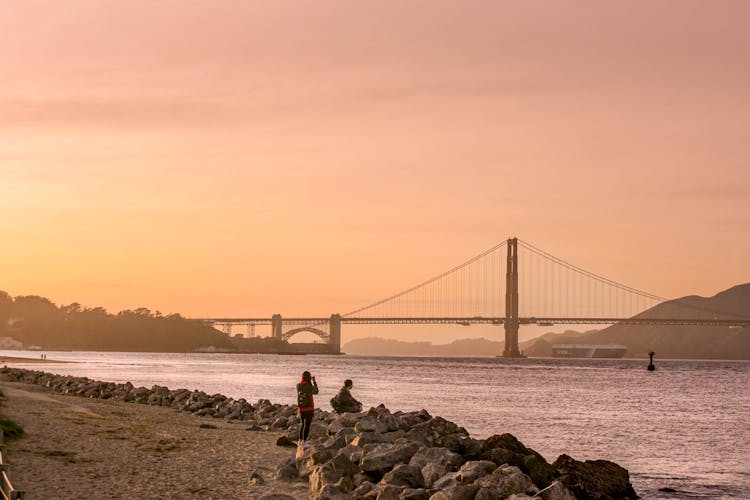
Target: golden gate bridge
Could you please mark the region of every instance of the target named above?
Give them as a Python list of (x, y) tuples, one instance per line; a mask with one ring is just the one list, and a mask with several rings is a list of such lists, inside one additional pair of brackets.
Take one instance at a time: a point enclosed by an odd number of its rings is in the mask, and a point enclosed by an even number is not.
[[(340, 353), (342, 324), (456, 324), (460, 325), (485, 324), (503, 326), (505, 341), (502, 356), (511, 358), (522, 357), (518, 343), (518, 333), (520, 325), (591, 324), (675, 325), (739, 327), (750, 326), (750, 317), (703, 308), (684, 300), (670, 300), (623, 284), (578, 267), (517, 238), (510, 238), (458, 265), (425, 281), (385, 298), (343, 314), (333, 314), (329, 317), (298, 317), (284, 318), (278, 313), (269, 318), (206, 318), (201, 320), (230, 334), (234, 326), (245, 326), (252, 337), (256, 326), (270, 325), (272, 337), (285, 341), (302, 331), (315, 334), (329, 344), (331, 353)], [(673, 317), (658, 317), (652, 307), (663, 302), (670, 302)]]

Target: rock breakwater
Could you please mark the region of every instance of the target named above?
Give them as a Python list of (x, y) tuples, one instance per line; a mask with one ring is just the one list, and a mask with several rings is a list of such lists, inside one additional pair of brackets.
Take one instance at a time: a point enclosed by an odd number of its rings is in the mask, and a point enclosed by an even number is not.
[[(625, 469), (612, 462), (601, 460), (580, 462), (564, 454), (550, 465), (540, 454), (525, 446), (510, 434), (495, 435), (485, 439), (475, 439), (461, 426), (425, 411), (392, 412), (382, 405), (361, 413), (338, 414), (316, 410), (309, 440), (275, 468), (276, 478), (286, 481), (308, 481), (310, 499), (451, 499), (540, 498), (548, 500), (581, 498), (604, 499), (637, 498)], [(129, 383), (119, 384), (16, 368), (3, 368), (0, 372), (7, 380), (44, 386), (57, 393), (90, 398), (109, 399), (155, 406), (162, 406), (208, 418), (245, 422), (248, 430), (280, 432), (279, 445), (293, 445), (300, 427), (295, 405), (275, 404), (262, 399), (254, 403), (221, 395), (183, 389), (172, 390), (156, 385), (150, 388), (136, 387)]]

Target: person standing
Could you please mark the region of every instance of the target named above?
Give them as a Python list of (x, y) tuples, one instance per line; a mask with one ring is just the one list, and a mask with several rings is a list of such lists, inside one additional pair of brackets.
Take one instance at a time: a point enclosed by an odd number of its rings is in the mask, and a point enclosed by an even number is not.
[(302, 372), (302, 380), (297, 385), (297, 403), (301, 424), (299, 434), (299, 439), (298, 443), (300, 444), (308, 438), (315, 409), (313, 396), (319, 393), (315, 377), (312, 377), (309, 371)]

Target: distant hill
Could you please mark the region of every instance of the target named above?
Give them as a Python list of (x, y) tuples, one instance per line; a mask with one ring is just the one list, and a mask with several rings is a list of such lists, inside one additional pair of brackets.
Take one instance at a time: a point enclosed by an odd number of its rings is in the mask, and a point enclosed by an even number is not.
[[(623, 344), (629, 349), (625, 357), (646, 357), (651, 349), (661, 358), (709, 359), (750, 359), (750, 328), (735, 328), (700, 326), (645, 326), (617, 324), (601, 330), (586, 333), (572, 338), (563, 334), (549, 334), (533, 340), (525, 350), (526, 354), (532, 356), (550, 356), (552, 343), (563, 343)], [(636, 316), (638, 318), (726, 319), (750, 318), (750, 283), (730, 288), (711, 297), (689, 296), (660, 304)]]
[(448, 344), (435, 345), (429, 342), (408, 342), (391, 339), (387, 339), (376, 337), (367, 337), (369, 338), (356, 339), (346, 343), (342, 347), (342, 351), (348, 354), (373, 355), (456, 356), (480, 356), (497, 355), (502, 353), (504, 342), (492, 341), (484, 338), (474, 339), (461, 339)]
[[(648, 350), (653, 350), (662, 358), (707, 359), (750, 359), (750, 328), (736, 328), (693, 326), (652, 326), (614, 325), (604, 329), (581, 332), (569, 330), (562, 333), (550, 332), (519, 344), (520, 350), (529, 357), (551, 357), (552, 345), (557, 343), (604, 344), (623, 344), (629, 349), (625, 357), (647, 357)], [(742, 284), (710, 297), (689, 296), (660, 304), (636, 316), (643, 318), (727, 319), (750, 318), (750, 284)], [(429, 342), (410, 342), (374, 337), (351, 340), (342, 347), (342, 351), (350, 354), (373, 355), (473, 356), (494, 356), (503, 353), (504, 342), (485, 339), (461, 339), (448, 344), (435, 345)]]

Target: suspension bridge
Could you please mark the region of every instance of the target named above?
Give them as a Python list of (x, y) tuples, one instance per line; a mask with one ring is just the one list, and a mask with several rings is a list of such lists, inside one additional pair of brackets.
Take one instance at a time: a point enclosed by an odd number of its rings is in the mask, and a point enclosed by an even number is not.
[(474, 324), (489, 324), (503, 327), (505, 342), (502, 356), (512, 358), (523, 357), (518, 345), (518, 332), (521, 325), (589, 324), (680, 325), (739, 327), (750, 326), (750, 317), (705, 309), (680, 300), (671, 300), (672, 317), (657, 317), (650, 309), (668, 299), (628, 286), (588, 271), (550, 254), (518, 238), (511, 238), (438, 275), (400, 292), (344, 314), (334, 314), (329, 317), (298, 317), (284, 318), (278, 313), (269, 318), (207, 318), (202, 320), (230, 334), (234, 327), (246, 327), (249, 336), (254, 336), (256, 326), (270, 325), (271, 337), (286, 341), (300, 332), (308, 332), (316, 335), (329, 345), (329, 353), (340, 353), (342, 324), (456, 324), (466, 326)]

